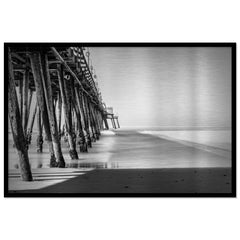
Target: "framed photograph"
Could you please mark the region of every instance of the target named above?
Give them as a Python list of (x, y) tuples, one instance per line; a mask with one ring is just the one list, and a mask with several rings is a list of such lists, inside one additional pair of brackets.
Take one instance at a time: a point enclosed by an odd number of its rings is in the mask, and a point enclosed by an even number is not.
[(4, 86), (5, 90), (4, 101), (5, 106), (4, 123), (5, 152), (4, 169), (4, 197), (236, 197), (236, 43), (55, 43), (4, 43)]

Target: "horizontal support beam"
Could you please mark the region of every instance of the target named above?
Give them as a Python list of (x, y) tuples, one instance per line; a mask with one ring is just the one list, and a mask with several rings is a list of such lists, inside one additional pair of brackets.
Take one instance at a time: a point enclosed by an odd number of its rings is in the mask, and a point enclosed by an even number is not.
[(58, 52), (54, 47), (51, 47), (51, 49), (58, 60), (59, 60), (72, 76), (79, 84), (81, 89), (86, 95), (90, 97), (90, 100), (96, 105), (100, 105), (98, 104), (93, 100), (91, 95), (87, 92), (89, 91), (86, 91), (82, 85), (82, 84), (76, 75), (68, 65)]
[(12, 57), (17, 59), (23, 63), (26, 63), (25, 59), (20, 56), (16, 53), (12, 52), (11, 55)]

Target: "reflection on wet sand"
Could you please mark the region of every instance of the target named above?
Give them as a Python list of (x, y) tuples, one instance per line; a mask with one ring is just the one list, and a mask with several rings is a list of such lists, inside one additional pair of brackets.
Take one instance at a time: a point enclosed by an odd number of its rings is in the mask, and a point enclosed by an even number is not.
[[(117, 130), (115, 135), (103, 135), (99, 141), (92, 143), (94, 144), (93, 148), (89, 148), (89, 153), (79, 153), (79, 160), (72, 160), (69, 155), (66, 143), (62, 141), (62, 147), (65, 161), (68, 168), (83, 168), (106, 169), (119, 169), (154, 168), (181, 168), (226, 167), (231, 167), (231, 159), (223, 156), (218, 155), (213, 152), (206, 151), (203, 149), (199, 149), (192, 146), (187, 146), (177, 142), (157, 137), (151, 135), (141, 134), (136, 131), (129, 131)], [(49, 157), (47, 144), (44, 143), (43, 153), (36, 153), (35, 143), (36, 136), (34, 136), (29, 152), (30, 162), (32, 169), (39, 168), (49, 168)], [(15, 149), (11, 147), (9, 150), (9, 169), (14, 169), (18, 168), (18, 158), (15, 152)], [(12, 146), (11, 141), (10, 141), (8, 146)]]
[[(69, 155), (67, 143), (63, 141), (61, 142), (62, 148), (63, 153), (67, 168), (96, 168), (100, 169), (113, 168), (119, 168), (118, 162), (111, 162), (110, 160), (112, 153), (110, 150), (114, 148), (113, 146), (115, 142), (114, 134), (109, 135), (104, 133), (100, 141), (94, 142), (93, 147), (88, 149), (88, 153), (79, 153), (79, 160), (72, 160)], [(48, 147), (45, 141), (43, 147), (43, 152), (39, 154), (36, 150), (36, 139), (37, 137), (35, 133), (34, 135), (28, 152), (29, 156), (30, 164), (32, 169), (45, 168), (50, 168), (49, 159)], [(13, 148), (13, 143), (12, 138), (10, 133), (9, 136), (9, 169), (19, 169), (18, 157), (14, 147)]]
[(16, 192), (47, 193), (112, 193), (119, 193), (123, 192), (132, 193), (152, 192), (165, 193), (169, 192), (176, 193), (181, 192), (189, 193), (214, 192), (218, 193), (222, 192), (227, 193), (231, 192), (231, 159), (220, 156), (211, 152), (184, 145), (178, 142), (171, 141), (146, 134), (141, 134), (136, 131), (128, 131), (118, 130), (115, 135), (109, 136), (105, 135), (90, 148), (88, 153), (83, 153), (79, 154), (79, 160), (71, 160), (68, 153), (68, 149), (64, 142), (62, 142), (64, 156), (67, 168), (49, 168), (49, 155), (45, 144), (43, 153), (36, 153), (36, 149), (33, 141), (29, 153), (34, 182), (24, 182), (20, 180), (20, 176), (19, 169), (15, 169), (18, 165), (17, 156), (13, 148), (9, 148), (9, 189)]
[(119, 166), (117, 162), (116, 163), (114, 162), (83, 162), (75, 161), (71, 161), (71, 163), (67, 163), (66, 166), (66, 167), (71, 168), (89, 168), (104, 169), (111, 168), (109, 169), (114, 169), (119, 168)]

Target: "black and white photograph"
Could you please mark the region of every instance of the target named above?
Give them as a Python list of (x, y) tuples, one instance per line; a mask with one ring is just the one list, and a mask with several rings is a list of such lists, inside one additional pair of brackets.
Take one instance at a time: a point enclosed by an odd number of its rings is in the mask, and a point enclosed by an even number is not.
[(87, 197), (165, 197), (236, 197), (236, 92), (236, 43), (230, 43), (62, 43), (4, 43), (4, 58), (5, 74), (4, 85), (8, 92), (5, 96), (5, 139), (8, 145), (8, 151), (5, 158), (5, 196), (10, 197)]
[(2, 156), (0, 186), (2, 194), (0, 206), (0, 238), (6, 240), (73, 240), (77, 239), (90, 240), (213, 240), (230, 240), (240, 239), (239, 224), (240, 220), (239, 137), (240, 106), (238, 72), (240, 68), (239, 53), (240, 31), (239, 1), (203, 0), (199, 1), (183, 0), (142, 0), (134, 1), (90, 0), (86, 1), (76, 0), (60, 1), (2, 0), (0, 4), (1, 49), (0, 70), (2, 78), (0, 82), (1, 111), (0, 118), (0, 151)]

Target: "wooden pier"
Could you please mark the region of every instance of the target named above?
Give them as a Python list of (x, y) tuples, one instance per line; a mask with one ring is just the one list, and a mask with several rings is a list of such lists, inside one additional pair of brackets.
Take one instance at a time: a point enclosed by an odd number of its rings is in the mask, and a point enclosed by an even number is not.
[[(102, 101), (101, 93), (96, 82), (96, 77), (93, 73), (93, 67), (89, 65), (89, 52), (83, 46), (65, 47), (21, 47), (8, 47), (8, 110), (10, 123), (15, 147), (18, 153), (19, 159), (19, 163), (22, 180), (28, 181), (32, 180), (31, 168), (29, 162), (28, 153), (28, 149), (31, 142), (34, 123), (36, 122), (37, 128), (37, 135), (36, 152), (41, 154), (43, 150), (43, 141), (47, 141), (49, 152), (49, 157), (50, 167), (56, 167), (65, 168), (65, 163), (61, 147), (61, 140), (63, 137), (68, 144), (70, 158), (76, 160), (80, 158), (77, 156), (83, 152), (88, 152), (88, 148), (93, 146), (92, 142), (99, 140), (102, 130), (109, 129), (107, 119), (111, 120), (113, 129), (119, 128), (118, 116), (113, 114), (112, 108), (106, 108), (106, 106)], [(42, 136), (45, 132), (45, 138)]]
[(118, 117), (117, 115), (113, 113), (113, 108), (111, 107), (106, 107), (105, 117), (106, 121), (105, 120), (106, 125), (105, 125), (108, 130), (109, 128), (108, 124), (107, 121), (108, 118), (111, 122), (112, 123), (112, 127), (115, 129), (120, 128), (120, 123), (119, 125)]

